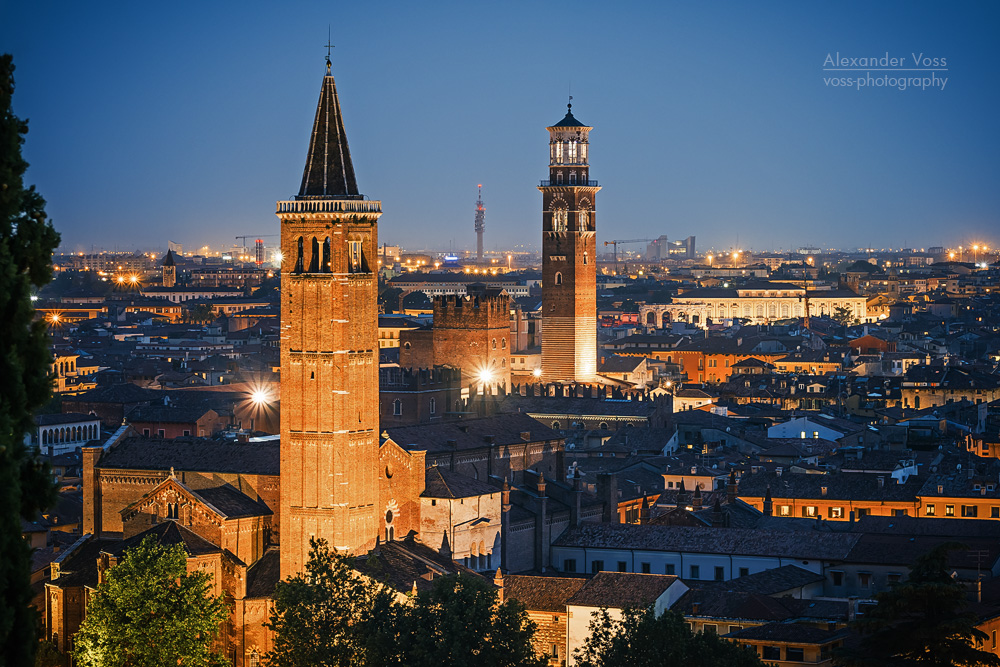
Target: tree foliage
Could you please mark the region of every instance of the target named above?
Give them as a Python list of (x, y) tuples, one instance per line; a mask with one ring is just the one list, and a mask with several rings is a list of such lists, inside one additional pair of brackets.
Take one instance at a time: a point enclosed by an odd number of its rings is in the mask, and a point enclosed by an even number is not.
[(899, 667), (912, 665), (934, 667), (983, 665), (993, 667), (1000, 666), (1000, 658), (989, 652), (977, 649), (975, 643), (989, 639), (986, 634), (976, 628), (977, 616), (968, 609), (966, 588), (948, 574), (947, 557), (949, 551), (966, 547), (955, 543), (946, 543), (917, 558), (908, 579), (876, 595), (877, 604), (852, 626), (864, 636), (856, 648), (839, 652), (838, 663), (854, 667)]
[[(274, 649), (266, 658), (271, 667), (407, 666), (414, 667), (472, 666), (477, 667), (524, 667), (545, 664), (534, 656), (531, 641), (534, 629), (522, 608), (510, 602), (498, 604), (496, 592), (483, 581), (474, 577), (438, 577), (432, 589), (404, 602), (394, 592), (356, 570), (354, 560), (331, 551), (324, 540), (313, 541), (306, 572), (279, 583), (269, 627), (274, 631)], [(373, 573), (373, 566), (366, 563), (365, 573)]]
[(362, 577), (353, 569), (353, 559), (339, 555), (330, 549), (325, 540), (313, 540), (305, 571), (277, 584), (269, 626), (274, 632), (274, 649), (267, 657), (267, 664), (273, 667), (346, 667), (350, 665), (374, 664), (368, 658), (369, 651), (379, 651), (379, 643), (373, 639), (382, 632), (381, 614), (393, 615), (395, 609), (391, 593)]
[(80, 667), (129, 667), (143, 665), (181, 665), (193, 667), (219, 666), (227, 664), (223, 657), (212, 648), (221, 623), (228, 618), (229, 610), (222, 596), (211, 595), (210, 575), (203, 572), (187, 573), (186, 553), (182, 545), (162, 546), (149, 536), (138, 545), (126, 551), (119, 563), (106, 571), (104, 579), (89, 602), (86, 617), (75, 637), (73, 657)]
[(405, 608), (401, 616), (401, 664), (417, 667), (437, 667), (444, 665), (459, 667), (512, 667), (547, 664), (535, 656), (532, 644), (535, 627), (522, 607), (512, 600), (499, 605), (496, 591), (482, 579), (459, 575), (436, 578), (432, 590), (418, 594), (414, 606)]
[(844, 326), (847, 326), (855, 322), (857, 318), (854, 317), (852, 309), (847, 306), (837, 306), (833, 312), (832, 317), (835, 321)]
[(11, 55), (1, 55), (0, 60), (0, 380), (0, 507), (4, 508), (0, 516), (0, 665), (30, 665), (33, 661), (37, 635), (35, 614), (29, 606), (32, 593), (29, 586), (30, 550), (21, 535), (20, 518), (31, 519), (54, 501), (54, 487), (46, 469), (35, 452), (24, 445), (24, 436), (33, 426), (32, 413), (47, 402), (51, 389), (49, 374), (51, 356), (48, 349), (43, 322), (36, 320), (30, 297), (32, 289), (45, 285), (52, 277), (51, 257), (60, 239), (46, 217), (43, 199), (33, 187), (25, 187), (23, 177), (28, 165), (20, 153), (28, 123), (13, 115), (14, 65)]
[(652, 608), (624, 610), (620, 619), (613, 618), (605, 608), (597, 613), (590, 625), (590, 634), (583, 647), (575, 652), (576, 664), (582, 667), (616, 667), (623, 664), (632, 667), (765, 667), (752, 648), (745, 647), (710, 633), (692, 634), (681, 614), (668, 610), (657, 617)]
[(193, 323), (209, 323), (216, 319), (214, 308), (210, 303), (197, 303), (184, 308), (184, 313), (186, 321)]

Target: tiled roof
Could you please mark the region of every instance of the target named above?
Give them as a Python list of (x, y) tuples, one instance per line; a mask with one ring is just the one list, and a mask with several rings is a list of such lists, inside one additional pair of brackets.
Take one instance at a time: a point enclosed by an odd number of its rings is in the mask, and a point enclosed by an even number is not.
[(622, 609), (633, 608), (643, 608), (653, 604), (669, 587), (679, 581), (676, 576), (651, 574), (615, 572), (600, 572), (587, 582), (567, 601), (567, 605), (593, 607), (606, 607)]
[(544, 611), (565, 613), (567, 601), (571, 599), (588, 581), (585, 577), (567, 577), (516, 575), (504, 575), (503, 580), (504, 598), (518, 600), (528, 611)]
[(418, 592), (429, 590), (433, 585), (433, 579), (443, 575), (460, 573), (464, 576), (481, 576), (473, 571), (432, 549), (408, 537), (406, 540), (383, 542), (373, 551), (356, 559), (354, 569), (400, 592), (407, 593), (411, 592), (415, 583)]
[[(911, 566), (919, 556), (952, 539), (940, 536), (928, 536), (888, 535), (873, 533), (868, 533), (861, 536), (848, 555), (848, 560), (858, 564)], [(964, 537), (962, 542), (968, 549), (957, 549), (948, 553), (948, 568), (977, 569), (980, 565), (986, 570), (992, 569), (1000, 558), (1000, 547), (995, 538), (986, 538)]]
[(275, 547), (270, 547), (261, 558), (247, 570), (246, 598), (271, 598), (274, 593), (275, 587), (280, 578), (280, 551)]
[(793, 565), (786, 565), (777, 568), (769, 569), (760, 572), (718, 583), (709, 585), (728, 592), (741, 592), (754, 593), (771, 596), (812, 583), (824, 581), (824, 575)]
[[(178, 424), (190, 424), (194, 423), (208, 412), (209, 408), (202, 406), (178, 406), (154, 404), (146, 406), (139, 406), (129, 411), (126, 418), (129, 422), (136, 423), (140, 422), (149, 423)], [(168, 380), (167, 373), (160, 377), (161, 381)], [(183, 374), (182, 378), (190, 377)]]
[[(496, 445), (513, 445), (534, 442), (558, 440), (562, 438), (559, 434), (526, 414), (502, 414), (492, 417), (456, 421), (454, 422), (409, 426), (391, 427), (384, 430), (394, 442), (407, 449), (425, 450), (430, 453), (479, 448), (488, 446), (486, 437), (492, 437)], [(523, 432), (528, 435), (527, 441), (522, 438)], [(449, 445), (448, 441), (454, 441), (455, 445)]]
[(609, 356), (605, 357), (598, 370), (598, 373), (628, 373), (632, 372), (643, 363), (644, 359), (640, 357), (631, 357)]
[(860, 535), (733, 528), (703, 528), (679, 526), (602, 524), (583, 524), (566, 530), (552, 546), (621, 549), (640, 549), (652, 551), (682, 551), (690, 553), (708, 553), (732, 555), (758, 555), (806, 559), (843, 560), (859, 539)]
[(892, 476), (882, 474), (841, 472), (821, 475), (807, 474), (758, 472), (744, 475), (739, 482), (739, 493), (740, 497), (763, 498), (770, 487), (772, 498), (780, 498), (880, 502), (914, 502), (923, 482), (915, 477), (910, 477), (905, 484), (898, 484)]
[(227, 518), (231, 519), (255, 516), (266, 516), (274, 514), (263, 502), (259, 502), (249, 497), (245, 494), (230, 486), (226, 485), (212, 488), (192, 489), (192, 493), (200, 497), (218, 510)]
[(763, 640), (801, 644), (824, 644), (847, 636), (847, 630), (825, 630), (804, 624), (796, 623), (769, 623), (764, 625), (745, 628), (727, 635), (728, 639)]
[(103, 469), (159, 470), (168, 471), (172, 467), (177, 471), (190, 471), (241, 474), (279, 475), (279, 441), (242, 443), (224, 442), (202, 438), (150, 439), (133, 437), (125, 440), (105, 454), (96, 466)]
[(117, 541), (102, 550), (113, 555), (120, 556), (127, 550), (139, 544), (147, 537), (152, 537), (157, 544), (167, 546), (182, 544), (189, 555), (194, 556), (219, 552), (223, 550), (174, 520), (166, 520), (124, 541)]
[(69, 413), (36, 415), (35, 420), (35, 424), (39, 426), (46, 426), (62, 424), (76, 423), (86, 421), (95, 421), (100, 419), (96, 415), (73, 412)]
[(514, 395), (509, 395), (500, 402), (500, 411), (508, 413), (520, 413), (555, 415), (608, 416), (647, 418), (657, 409), (653, 401), (606, 400), (595, 398), (553, 397), (525, 397)]
[(118, 403), (136, 403), (160, 400), (165, 392), (146, 389), (130, 383), (111, 385), (94, 389), (72, 397), (65, 397), (63, 402)]
[(425, 470), (425, 489), (421, 497), (436, 498), (462, 498), (486, 495), (497, 493), (501, 490), (484, 482), (483, 482), (461, 474), (445, 470), (437, 466), (431, 466)]
[(56, 559), (59, 563), (60, 576), (54, 583), (64, 588), (90, 585), (97, 586), (97, 560), (101, 552), (120, 542), (116, 540), (95, 538), (91, 537), (68, 555)]

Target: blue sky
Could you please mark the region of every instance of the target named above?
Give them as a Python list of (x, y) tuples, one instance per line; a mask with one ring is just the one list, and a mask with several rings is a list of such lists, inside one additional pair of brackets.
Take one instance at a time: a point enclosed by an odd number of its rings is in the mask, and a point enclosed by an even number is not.
[[(66, 248), (164, 248), (168, 239), (186, 246), (231, 243), (236, 235), (278, 233), (273, 203), (297, 192), (322, 75), (328, 24), (333, 28), (334, 67), (360, 190), (384, 203), (379, 239), (411, 248), (474, 248), (473, 217), (477, 183), (484, 183), (488, 248), (540, 243), (539, 180), (547, 177), (547, 126), (560, 120), (571, 88), (576, 117), (596, 128), (591, 135), (591, 175), (605, 187), (597, 197), (598, 239), (697, 235), (699, 248), (891, 247), (1000, 243), (1000, 113), (1000, 70), (994, 65), (1000, 10), (996, 3), (892, 2), (523, 2), (489, 3), (339, 2), (83, 3), (0, 0), (0, 49), (15, 54), (16, 74), (15, 112), (31, 122), (24, 153)], [(947, 60), (945, 89), (834, 88), (824, 83), (823, 59), (838, 52), (844, 57), (935, 57)]]

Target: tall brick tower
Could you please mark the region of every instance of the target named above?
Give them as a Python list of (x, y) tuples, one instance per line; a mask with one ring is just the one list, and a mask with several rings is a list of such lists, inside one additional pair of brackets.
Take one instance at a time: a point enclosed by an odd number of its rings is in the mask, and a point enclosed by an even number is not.
[(281, 338), (282, 402), (280, 414), (281, 450), (281, 495), (280, 506), (281, 578), (302, 571), (308, 556), (310, 537), (324, 538), (338, 550), (359, 553), (373, 547), (378, 533), (378, 375), (376, 251), (380, 201), (366, 200), (358, 190), (329, 59), (323, 81), (300, 191), (293, 200), (277, 202), (283, 260), (281, 283)]
[(568, 381), (589, 382), (595, 380), (597, 359), (596, 336), (596, 243), (595, 197), (600, 188), (595, 180), (589, 180), (588, 135), (593, 128), (582, 124), (573, 115), (569, 103), (567, 114), (558, 124), (547, 128), (550, 135), (550, 179), (540, 183), (543, 200), (542, 243), (543, 288), (542, 339), (542, 379), (548, 381)]

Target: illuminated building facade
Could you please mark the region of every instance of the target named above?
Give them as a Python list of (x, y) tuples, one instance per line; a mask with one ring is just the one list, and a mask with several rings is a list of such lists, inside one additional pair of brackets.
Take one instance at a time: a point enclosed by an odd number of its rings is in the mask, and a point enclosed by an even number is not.
[(301, 572), (308, 557), (310, 537), (325, 538), (337, 550), (360, 554), (373, 547), (379, 530), (378, 410), (377, 221), (381, 214), (381, 202), (366, 200), (357, 187), (334, 80), (328, 60), (299, 194), (293, 200), (277, 202), (277, 214), (281, 221), (281, 247), (286, 269), (282, 272), (281, 341), (282, 393), (281, 426), (281, 578)]
[(566, 116), (557, 124), (547, 128), (550, 135), (550, 179), (541, 183), (543, 212), (542, 233), (543, 296), (542, 375), (545, 380), (589, 382), (596, 378), (596, 238), (595, 197), (600, 188), (595, 180), (589, 180), (589, 133), (593, 128), (582, 124), (573, 116), (570, 103)]

